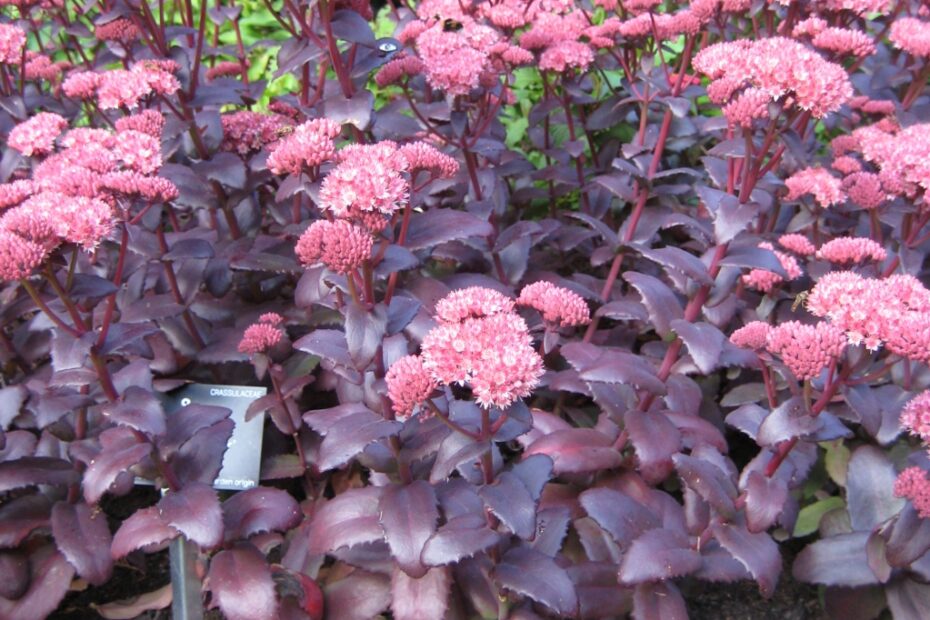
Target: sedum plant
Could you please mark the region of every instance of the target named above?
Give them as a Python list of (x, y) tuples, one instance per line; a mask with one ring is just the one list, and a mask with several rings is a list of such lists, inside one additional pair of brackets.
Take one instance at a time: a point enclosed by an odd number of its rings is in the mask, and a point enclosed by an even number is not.
[[(686, 618), (686, 583), (753, 581), (766, 598), (778, 589), (786, 559), (793, 578), (820, 586), (826, 613), (845, 618), (930, 616), (930, 483), (925, 445), (930, 439), (930, 291), (925, 287), (930, 215), (930, 13), (913, 0), (794, 1), (434, 0), (391, 2), (375, 16), (369, 3), (348, 0), (0, 2), (0, 364), (0, 618), (45, 619), (85, 585), (91, 593), (181, 536), (197, 548), (205, 602), (230, 619), (287, 618)], [(229, 408), (193, 403), (167, 412), (164, 396), (189, 383), (266, 386), (246, 415), (265, 419), (260, 485), (233, 494), (213, 489), (234, 425)], [(164, 589), (132, 601), (104, 601), (99, 612), (126, 618), (168, 605)], [(133, 491), (137, 476), (153, 481), (160, 495)]]

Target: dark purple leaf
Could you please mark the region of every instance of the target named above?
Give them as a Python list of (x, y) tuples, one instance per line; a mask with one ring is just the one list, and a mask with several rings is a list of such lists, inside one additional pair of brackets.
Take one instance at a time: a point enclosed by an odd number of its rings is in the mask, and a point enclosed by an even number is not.
[(585, 213), (577, 211), (573, 211), (566, 214), (583, 222), (589, 226), (603, 238), (609, 248), (614, 250), (619, 246), (617, 235), (612, 229), (600, 220)]
[(396, 561), (402, 570), (416, 580), (425, 575), (428, 569), (419, 560), (426, 542), (436, 531), (439, 513), (436, 507), (437, 500), (431, 485), (425, 481), (419, 480), (406, 485), (395, 485), (387, 487), (382, 494), (379, 506), (381, 524), (384, 530), (386, 540)]
[(703, 564), (700, 570), (695, 573), (694, 577), (707, 581), (731, 583), (737, 581), (753, 579), (751, 575), (741, 563), (712, 539), (708, 544), (701, 549)]
[(683, 454), (675, 454), (672, 459), (678, 473), (684, 483), (712, 506), (717, 513), (728, 519), (732, 518), (735, 511), (734, 501), (738, 494), (736, 487), (727, 475), (719, 468), (707, 460)]
[(639, 463), (639, 470), (647, 481), (656, 483), (666, 478), (673, 471), (674, 465), (671, 457), (681, 449), (681, 437), (679, 431), (661, 412), (642, 412), (634, 409), (627, 412), (623, 419)]
[(215, 257), (213, 247), (207, 240), (195, 238), (186, 238), (178, 240), (172, 244), (171, 250), (162, 257), (165, 260), (174, 261), (184, 259), (206, 259)]
[(703, 374), (709, 374), (717, 368), (726, 338), (720, 330), (712, 325), (702, 322), (694, 323), (682, 320), (675, 320), (670, 323), (671, 327), (684, 343), (695, 365)]
[(351, 124), (360, 129), (364, 130), (369, 126), (374, 105), (374, 95), (369, 91), (361, 91), (348, 98), (340, 93), (332, 95), (322, 102), (323, 110), (327, 118), (335, 121), (340, 124)]
[(241, 544), (233, 548), (221, 551), (212, 558), (205, 586), (212, 593), (213, 599), (228, 620), (253, 620), (259, 618), (273, 618), (277, 616), (278, 604), (270, 568), (264, 556), (254, 547), (248, 544)]
[(757, 436), (762, 422), (769, 413), (767, 410), (753, 403), (743, 405), (728, 414), (725, 420), (727, 424), (741, 431), (754, 440)]
[(511, 532), (527, 540), (534, 536), (536, 529), (536, 504), (529, 491), (520, 479), (512, 472), (505, 472), (500, 475), (493, 485), (487, 485), (481, 488), (478, 492), (490, 511), (494, 513)]
[(369, 311), (357, 304), (351, 304), (346, 311), (345, 330), (348, 352), (357, 368), (364, 368), (369, 364), (381, 345), (386, 332), (387, 317), (384, 305), (379, 305)]
[(745, 505), (746, 511), (747, 528), (752, 532), (763, 532), (773, 525), (783, 510), (788, 497), (787, 486), (783, 480), (778, 478), (770, 478), (757, 471), (750, 471), (746, 479), (745, 491), (746, 497)]
[(365, 487), (346, 491), (327, 501), (313, 514), (309, 531), (309, 552), (313, 554), (321, 554), (345, 547), (351, 547), (355, 545), (384, 540), (384, 534), (380, 521), (379, 503), (383, 488), (379, 487)]
[[(664, 384), (655, 375), (654, 371), (644, 359), (632, 354), (620, 351), (606, 351), (594, 362), (584, 368), (576, 367), (582, 380), (589, 382), (617, 383), (630, 385), (639, 389), (645, 389), (655, 394), (664, 394), (666, 389)], [(571, 356), (572, 350), (565, 354), (565, 349), (574, 346), (577, 342), (563, 347), (563, 354)]]
[(118, 424), (133, 428), (153, 436), (164, 435), (166, 431), (166, 424), (165, 417), (161, 402), (149, 391), (132, 385), (124, 393), (118, 402), (105, 406), (103, 412)]
[(811, 415), (806, 402), (801, 396), (795, 396), (785, 401), (767, 415), (760, 425), (756, 439), (761, 446), (771, 446), (794, 437), (800, 437), (814, 432), (822, 426), (823, 422), (819, 419)]
[(446, 479), (455, 471), (464, 467), (468, 467), (470, 463), (476, 463), (478, 458), (491, 448), (488, 442), (476, 441), (457, 432), (452, 432), (447, 435), (440, 445), (430, 476), (430, 483), (436, 483)]
[(294, 348), (321, 358), (321, 364), (330, 369), (335, 365), (349, 367), (353, 366), (346, 342), (345, 334), (340, 331), (318, 329), (294, 342)]
[(221, 470), (224, 456), (234, 429), (235, 424), (232, 419), (227, 418), (213, 425), (199, 431), (178, 450), (171, 458), (169, 463), (175, 471), (180, 482), (185, 485), (192, 482), (211, 484), (215, 481)]
[(677, 247), (671, 246), (659, 248), (650, 248), (642, 246), (634, 246), (636, 250), (644, 257), (660, 265), (668, 271), (678, 272), (703, 285), (709, 285), (713, 283), (703, 262), (696, 256)]
[(222, 504), (225, 536), (227, 541), (239, 538), (248, 538), (255, 534), (273, 531), (285, 531), (297, 525), (301, 519), (301, 512), (298, 504), (290, 494), (283, 490), (265, 487), (257, 487), (237, 493)]
[(808, 546), (796, 557), (791, 572), (797, 580), (808, 583), (815, 583), (833, 586), (854, 587), (876, 584), (880, 582), (868, 565), (866, 548), (869, 532), (853, 532), (819, 540)]
[(632, 591), (617, 584), (616, 567), (610, 563), (602, 562), (580, 562), (565, 569), (575, 584), (579, 603), (579, 617), (587, 619), (617, 617), (627, 617), (632, 610)]
[(398, 422), (385, 420), (383, 417), (369, 411), (351, 414), (340, 420), (326, 430), (324, 439), (320, 448), (318, 466), (320, 470), (324, 471), (340, 467), (363, 451), (367, 446), (373, 442), (395, 434), (401, 429), (402, 425)]
[(138, 510), (123, 522), (113, 537), (110, 551), (112, 558), (117, 559), (124, 557), (134, 550), (151, 545), (162, 543), (177, 536), (179, 532), (164, 521), (157, 507), (151, 507)]
[(24, 386), (17, 385), (0, 388), (0, 429), (6, 430), (10, 424), (19, 414), (23, 404), (28, 397), (28, 393)]
[(62, 554), (51, 545), (44, 547), (30, 555), (30, 572), (33, 578), (26, 593), (15, 601), (0, 597), (0, 618), (14, 620), (43, 620), (55, 610), (68, 591), (75, 571)]
[(909, 501), (903, 508), (893, 523), (887, 539), (887, 557), (890, 564), (896, 567), (906, 567), (930, 550), (930, 520), (920, 517), (917, 511)]
[[(247, 170), (241, 158), (231, 153), (220, 152), (215, 154), (208, 160), (196, 163), (192, 167), (196, 172), (211, 180), (216, 181), (230, 189), (242, 189), (246, 187)], [(198, 258), (205, 258), (212, 257), (212, 247), (210, 256), (194, 256)], [(173, 253), (177, 244), (173, 244), (172, 251)]]
[(396, 296), (392, 298), (388, 307), (386, 332), (392, 335), (397, 333), (407, 327), (416, 315), (422, 304), (417, 300), (412, 298), (400, 296)]
[(861, 446), (854, 451), (848, 463), (847, 478), (847, 507), (853, 529), (859, 531), (870, 530), (900, 512), (906, 502), (903, 498), (895, 497), (893, 490), (896, 474), (894, 466), (888, 457), (879, 448), (872, 446)]
[(720, 261), (720, 265), (738, 267), (752, 269), (761, 269), (773, 272), (783, 277), (787, 275), (773, 251), (753, 246), (745, 246), (741, 247), (734, 247), (730, 249), (725, 257)]
[(178, 316), (184, 311), (184, 306), (176, 302), (171, 294), (146, 296), (134, 302), (123, 310), (119, 320), (130, 323), (141, 322)]
[(173, 412), (167, 416), (167, 434), (158, 441), (159, 447), (163, 455), (169, 455), (175, 451), (198, 432), (228, 418), (232, 411), (225, 407), (195, 403), (191, 403)]
[(621, 550), (625, 550), (642, 532), (661, 527), (662, 523), (653, 512), (629, 496), (616, 490), (604, 488), (594, 488), (583, 492), (579, 497), (581, 505), (592, 519), (603, 529), (610, 534)]
[(930, 617), (930, 585), (904, 578), (891, 584), (884, 590), (892, 616), (896, 620), (923, 620)]
[(685, 575), (698, 570), (702, 564), (701, 556), (691, 548), (687, 536), (680, 531), (661, 528), (648, 530), (634, 540), (622, 561), (619, 571), (620, 582), (631, 584), (668, 579)]
[(421, 557), (423, 563), (429, 566), (438, 566), (455, 563), (464, 558), (470, 557), (495, 545), (499, 540), (500, 536), (495, 532), (489, 529), (483, 516), (468, 515), (452, 519), (442, 527), (425, 543)]
[(223, 515), (216, 491), (206, 484), (195, 482), (178, 491), (170, 492), (159, 501), (158, 506), (164, 522), (184, 534), (188, 539), (204, 548), (211, 548), (219, 544), (223, 538)]
[(45, 485), (64, 486), (78, 482), (79, 478), (77, 473), (69, 462), (58, 458), (35, 456), (28, 456), (0, 463), (0, 492), (36, 485)]
[(50, 500), (44, 495), (26, 495), (5, 501), (0, 508), (0, 548), (8, 548), (15, 547), (35, 529), (46, 526), (49, 522), (51, 505)]
[(376, 617), (387, 609), (391, 601), (390, 579), (384, 575), (369, 573), (362, 570), (357, 570), (348, 576), (325, 586), (326, 617), (341, 620), (369, 620)]
[(0, 598), (11, 599), (18, 599), (27, 591), (30, 583), (30, 573), (28, 556), (18, 551), (0, 551)]
[(879, 531), (872, 531), (866, 545), (866, 549), (869, 567), (882, 584), (887, 583), (893, 570), (887, 560), (886, 550), (886, 542)]
[(493, 234), (493, 229), (490, 224), (467, 212), (444, 209), (432, 209), (427, 212), (421, 213), (414, 213), (411, 218), (405, 245), (408, 249), (415, 250), (427, 248), (449, 241), (465, 239), (472, 237), (485, 237)]
[(781, 570), (782, 562), (778, 547), (769, 535), (763, 532), (757, 533), (752, 533), (741, 527), (731, 524), (718, 524), (713, 527), (713, 533), (718, 542), (751, 573), (758, 585), (763, 596), (770, 597), (774, 592)]
[(521, 594), (563, 616), (574, 616), (577, 612), (577, 598), (574, 585), (564, 570), (550, 557), (537, 551), (524, 547), (514, 547), (503, 556), (494, 573), (495, 580), (502, 588)]
[(71, 297), (76, 300), (82, 300), (99, 299), (116, 292), (118, 289), (111, 280), (91, 274), (74, 273), (73, 278), (73, 282), (68, 292)]
[(58, 548), (81, 577), (95, 585), (101, 585), (109, 579), (112, 573), (112, 561), (110, 555), (111, 536), (107, 523), (106, 515), (83, 503), (72, 504), (61, 500), (52, 507), (51, 522), (52, 533)]
[[(682, 443), (687, 448), (694, 448), (701, 445), (710, 446), (723, 454), (729, 449), (726, 439), (718, 428), (708, 421), (700, 417), (696, 414), (680, 413), (676, 411), (663, 411), (664, 416), (678, 429), (682, 436)], [(668, 403), (674, 407), (674, 403)]]
[(633, 320), (644, 321), (648, 319), (648, 313), (645, 307), (639, 302), (624, 300), (610, 302), (599, 307), (594, 314), (599, 317), (604, 317), (615, 320)]
[(536, 531), (531, 543), (532, 548), (551, 557), (556, 557), (562, 549), (563, 542), (568, 533), (571, 517), (571, 512), (567, 506), (556, 506), (539, 509), (536, 518)]
[(331, 21), (331, 25), (333, 33), (336, 37), (342, 40), (354, 43), (371, 44), (375, 40), (369, 23), (358, 13), (352, 10), (340, 10), (335, 12)]
[(688, 614), (684, 599), (674, 584), (664, 581), (653, 583), (645, 583), (637, 585), (634, 592), (633, 603), (633, 620), (688, 620)]
[(545, 485), (551, 477), (553, 469), (553, 463), (551, 459), (544, 455), (536, 455), (534, 456), (529, 456), (513, 466), (512, 473), (521, 480), (529, 492), (534, 502), (538, 502), (543, 489)]
[(636, 272), (628, 271), (623, 274), (623, 278), (638, 291), (647, 310), (653, 326), (658, 334), (664, 338), (671, 330), (671, 322), (677, 319), (682, 319), (684, 314), (680, 303), (672, 290), (660, 280), (648, 275)]
[[(748, 225), (758, 214), (759, 208), (757, 204), (749, 203), (740, 203), (736, 196), (698, 184), (695, 188), (701, 199), (712, 215), (714, 223), (715, 240), (719, 244), (726, 244), (746, 229)], [(743, 140), (739, 138), (737, 148), (744, 148)], [(722, 143), (713, 148), (718, 149), (726, 143)]]
[(396, 620), (419, 620), (429, 618), (444, 618), (447, 608), (451, 582), (449, 569), (445, 567), (431, 568), (423, 577), (415, 578), (396, 568), (392, 571), (391, 602), (391, 609)]
[(553, 472), (557, 474), (600, 471), (617, 467), (622, 463), (622, 457), (609, 438), (595, 429), (574, 428), (569, 430), (557, 431), (541, 437), (532, 443), (525, 451), (524, 456), (540, 454), (550, 457), (553, 462)]

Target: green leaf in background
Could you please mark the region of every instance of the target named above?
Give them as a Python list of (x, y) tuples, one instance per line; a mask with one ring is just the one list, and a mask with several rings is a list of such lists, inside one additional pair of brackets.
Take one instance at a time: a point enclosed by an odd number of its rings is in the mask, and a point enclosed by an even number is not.
[(833, 496), (818, 501), (805, 507), (800, 510), (798, 516), (793, 533), (794, 538), (810, 535), (818, 530), (822, 517), (827, 513), (833, 510), (845, 507), (845, 502), (841, 497)]
[(826, 455), (824, 460), (826, 470), (832, 480), (839, 485), (845, 487), (848, 465), (850, 457), (850, 451), (844, 444), (842, 440), (834, 440), (836, 441), (825, 442), (820, 445), (826, 450)]

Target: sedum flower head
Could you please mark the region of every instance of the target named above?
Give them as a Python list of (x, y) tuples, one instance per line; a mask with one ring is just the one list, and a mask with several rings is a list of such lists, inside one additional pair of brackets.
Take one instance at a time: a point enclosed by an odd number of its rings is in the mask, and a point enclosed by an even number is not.
[(280, 342), (284, 336), (283, 330), (269, 323), (260, 322), (251, 325), (245, 330), (238, 346), (239, 353), (251, 354), (265, 353)]
[(396, 360), (388, 370), (385, 376), (388, 395), (392, 403), (392, 407), (397, 416), (403, 419), (413, 414), (421, 403), (427, 399), (437, 387), (436, 382), (424, 366), (422, 357), (409, 355)]
[(768, 351), (779, 356), (797, 378), (801, 380), (807, 380), (815, 377), (841, 354), (846, 343), (846, 339), (843, 331), (828, 322), (819, 322), (813, 325), (804, 324), (797, 321), (790, 321), (774, 327), (767, 336), (766, 347)]
[(770, 325), (761, 321), (752, 321), (732, 333), (729, 340), (735, 345), (739, 347), (758, 351), (766, 347), (768, 336), (772, 329)]
[(0, 281), (13, 281), (28, 277), (38, 267), (44, 262), (47, 256), (47, 250), (41, 245), (7, 230), (0, 229)]
[(345, 220), (317, 220), (300, 237), (296, 246), (296, 253), (300, 261), (305, 265), (312, 265), (320, 262), (333, 271), (345, 274), (355, 269), (371, 256), (372, 238), (368, 231)]
[(0, 23), (0, 64), (19, 65), (22, 61), (22, 53), (27, 39), (25, 31), (15, 25)]
[(788, 191), (786, 200), (796, 200), (805, 195), (813, 195), (817, 204), (823, 207), (829, 207), (842, 203), (847, 198), (842, 190), (842, 181), (829, 173), (825, 168), (805, 168), (795, 173), (785, 180)]
[(515, 305), (513, 299), (495, 290), (482, 287), (469, 287), (453, 291), (437, 302), (435, 310), (436, 318), (445, 323), (460, 323), (469, 318), (483, 317), (503, 313), (510, 313), (514, 311)]
[(914, 17), (899, 17), (891, 26), (889, 37), (894, 46), (916, 57), (930, 58), (930, 23)]
[(409, 183), (402, 173), (408, 168), (408, 162), (393, 142), (386, 141), (374, 144), (353, 145), (339, 151), (339, 163), (323, 180), (319, 194), (319, 205), (338, 218), (363, 219), (365, 215), (391, 215), (406, 204), (409, 193)]
[(926, 443), (930, 443), (930, 390), (925, 390), (907, 402), (903, 408), (900, 415), (900, 422), (903, 427), (913, 434), (920, 437)]
[[(749, 288), (765, 293), (771, 292), (775, 286), (786, 279), (777, 273), (763, 269), (756, 268), (741, 277), (741, 281)], [(764, 242), (759, 244), (760, 248), (772, 251), (785, 271), (789, 281), (801, 277), (803, 271), (794, 257), (774, 249), (770, 243)]]
[(590, 310), (587, 304), (581, 296), (563, 287), (556, 286), (550, 282), (540, 281), (524, 287), (517, 300), (518, 305), (531, 307), (540, 312), (547, 323), (564, 327), (582, 325), (590, 323)]
[(815, 254), (816, 249), (807, 236), (795, 233), (783, 235), (779, 237), (778, 242), (782, 247), (801, 256), (811, 256)]
[(899, 474), (894, 484), (893, 492), (896, 497), (905, 498), (911, 502), (922, 518), (930, 518), (930, 482), (921, 468), (914, 466), (906, 469)]
[(53, 151), (55, 147), (55, 140), (61, 133), (68, 123), (62, 116), (54, 113), (40, 112), (26, 121), (18, 124), (10, 132), (6, 144), (28, 157), (35, 155), (45, 155)]
[[(312, 119), (294, 128), (292, 133), (279, 142), (269, 155), (267, 162), (268, 167), (274, 174), (297, 174), (309, 167), (317, 166), (334, 158), (335, 154), (335, 139), (341, 131), (341, 125), (329, 119)], [(261, 136), (266, 136), (273, 123), (284, 123), (278, 119), (262, 119), (257, 116), (244, 116), (237, 117), (237, 122), (245, 126), (252, 123), (262, 130)], [(255, 128), (250, 133), (255, 134)]]
[(880, 244), (869, 238), (847, 237), (841, 237), (832, 240), (823, 245), (817, 252), (817, 258), (840, 264), (847, 263), (857, 263), (869, 260), (879, 262), (884, 261), (887, 256), (886, 250)]

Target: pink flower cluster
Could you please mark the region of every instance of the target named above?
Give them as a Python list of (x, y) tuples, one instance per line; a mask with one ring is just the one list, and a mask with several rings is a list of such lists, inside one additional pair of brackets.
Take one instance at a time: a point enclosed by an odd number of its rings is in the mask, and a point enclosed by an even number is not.
[(401, 83), (404, 78), (417, 75), (423, 72), (425, 68), (424, 62), (417, 57), (408, 55), (404, 52), (398, 52), (398, 54), (382, 67), (375, 76), (376, 83), (379, 87), (383, 88), (389, 85), (397, 84)]
[(67, 61), (62, 61), (54, 62), (47, 56), (28, 50), (26, 54), (25, 76), (27, 80), (55, 80), (65, 70), (71, 67), (71, 63)]
[(807, 380), (818, 376), (830, 363), (841, 355), (846, 343), (846, 339), (842, 330), (827, 322), (819, 322), (813, 325), (806, 324), (796, 321), (789, 321), (772, 328), (767, 336), (766, 349), (773, 354), (779, 355), (784, 363), (799, 380)]
[(795, 233), (790, 234), (785, 234), (779, 237), (778, 242), (782, 247), (801, 256), (811, 256), (815, 254), (816, 249), (807, 236)]
[(435, 147), (425, 142), (414, 142), (402, 145), (399, 149), (400, 153), (408, 163), (408, 171), (412, 175), (419, 171), (427, 171), (438, 177), (445, 178), (455, 177), (459, 169), (459, 164), (454, 158), (441, 152)]
[(590, 322), (590, 310), (587, 304), (581, 296), (574, 292), (546, 281), (539, 281), (523, 288), (517, 300), (518, 305), (527, 306), (535, 309), (541, 313), (544, 321), (551, 325), (564, 327), (582, 325)]
[(139, 30), (131, 20), (123, 17), (114, 19), (97, 25), (94, 30), (94, 36), (101, 41), (114, 41), (119, 42), (125, 45), (129, 45), (140, 36)]
[(816, 203), (822, 207), (828, 207), (840, 204), (845, 201), (846, 197), (842, 189), (842, 180), (832, 175), (826, 170), (822, 168), (805, 168), (793, 174), (784, 181), (789, 191), (786, 196), (786, 200), (797, 200), (802, 196), (810, 194), (814, 196)]
[[(294, 130), (291, 118), (277, 114), (266, 114), (250, 111), (238, 111), (232, 113), (222, 114), (221, 119), (223, 138), (221, 150), (247, 155), (252, 152), (258, 151), (267, 146), (273, 149), (282, 136)], [(316, 161), (316, 156), (301, 158), (299, 154), (301, 148), (307, 148), (306, 153), (318, 152), (320, 149), (317, 142), (303, 135), (277, 154), (268, 158), (272, 163), (268, 168), (279, 174), (285, 171), (298, 170), (305, 160)], [(322, 132), (308, 132), (305, 128), (304, 133), (309, 133), (326, 143)], [(315, 146), (308, 146), (312, 141)]]
[(729, 339), (733, 344), (739, 347), (758, 351), (766, 348), (769, 334), (773, 328), (768, 324), (761, 321), (752, 321), (732, 333)]
[[(296, 174), (335, 158), (335, 139), (341, 131), (341, 126), (332, 120), (323, 118), (310, 120), (298, 126), (272, 150), (267, 159), (267, 167), (276, 174)], [(241, 112), (226, 124), (235, 133), (233, 139), (238, 144), (253, 146), (270, 138), (270, 131), (276, 131), (284, 125), (283, 121), (249, 112)]]
[(259, 316), (259, 321), (246, 328), (238, 346), (238, 352), (251, 355), (267, 352), (276, 345), (280, 343), (285, 336), (284, 330), (280, 327), (284, 319), (276, 313), (267, 313)]
[(913, 56), (925, 58), (930, 57), (930, 23), (914, 17), (901, 17), (894, 21), (890, 30), (889, 39), (895, 46)]
[(68, 76), (61, 86), (68, 97), (85, 100), (96, 98), (100, 109), (135, 108), (143, 98), (154, 94), (163, 95), (175, 94), (181, 85), (173, 74), (177, 69), (177, 65), (171, 61), (158, 61), (150, 60), (137, 63), (129, 70), (121, 69), (98, 72), (79, 71)]
[(0, 63), (14, 65), (19, 65), (22, 61), (22, 53), (26, 43), (26, 33), (20, 28), (10, 24), (0, 23)]
[(930, 292), (912, 275), (896, 275), (883, 279), (865, 278), (848, 270), (826, 273), (814, 286), (807, 299), (807, 307), (815, 316), (828, 318), (832, 324), (844, 331), (850, 344), (864, 344), (868, 349), (875, 350), (884, 343), (893, 351), (916, 361), (930, 360), (930, 337), (925, 332), (930, 323)]
[(409, 195), (409, 184), (403, 173), (410, 167), (407, 159), (399, 152), (396, 144), (388, 140), (379, 143), (350, 145), (339, 152), (339, 163), (324, 179), (319, 192), (319, 203), (321, 208), (330, 212), (336, 217), (351, 219), (362, 223), (373, 230), (380, 230), (384, 225), (384, 216), (389, 216), (405, 205)]
[(864, 159), (878, 166), (881, 185), (887, 192), (910, 197), (916, 196), (918, 192), (930, 189), (930, 123), (921, 123), (904, 128), (890, 127), (886, 124), (877, 124), (855, 130), (852, 136), (859, 148)]
[(926, 474), (920, 467), (913, 466), (902, 471), (898, 476), (894, 484), (893, 492), (895, 496), (907, 499), (912, 502), (920, 517), (925, 518), (930, 518), (930, 480), (927, 479)]
[(841, 56), (848, 55), (858, 58), (862, 58), (875, 53), (875, 46), (870, 36), (862, 31), (836, 27), (828, 27), (817, 33), (810, 42), (817, 48), (834, 53)]
[[(757, 268), (740, 277), (743, 284), (750, 288), (769, 294), (776, 285), (785, 280), (782, 276), (774, 272)], [(773, 252), (788, 276), (788, 281), (800, 278), (803, 272), (795, 257), (776, 250), (769, 242), (761, 242), (759, 247)]]
[(209, 68), (206, 73), (206, 79), (209, 81), (224, 77), (239, 77), (243, 75), (244, 70), (248, 68), (247, 64), (240, 63), (239, 61), (223, 61)]
[(919, 437), (926, 443), (930, 443), (930, 390), (925, 390), (907, 402), (900, 414), (900, 422), (903, 427), (913, 434)]
[(48, 254), (48, 250), (41, 245), (12, 232), (0, 228), (0, 281), (13, 281), (28, 277), (34, 270), (44, 262)]
[(11, 130), (7, 140), (8, 145), (28, 157), (36, 155), (45, 155), (55, 150), (55, 140), (67, 125), (66, 119), (56, 113), (40, 112), (26, 121), (18, 124)]
[(821, 118), (836, 110), (851, 98), (853, 90), (846, 71), (842, 66), (828, 61), (798, 41), (782, 37), (774, 37), (765, 39), (715, 43), (695, 55), (693, 64), (695, 69), (713, 79), (707, 93), (714, 102), (724, 104), (744, 88), (753, 87), (760, 89), (773, 101), (782, 100), (803, 110), (808, 110), (816, 118)]
[(817, 252), (817, 258), (838, 264), (851, 263), (857, 263), (868, 260), (879, 262), (884, 261), (887, 256), (886, 250), (880, 244), (869, 238), (847, 237), (841, 237), (832, 240), (823, 245)]
[(873, 209), (883, 205), (889, 194), (884, 189), (879, 175), (869, 172), (854, 172), (843, 179), (842, 188), (852, 203), (864, 209)]
[(419, 405), (428, 399), (438, 385), (424, 366), (422, 357), (409, 355), (396, 360), (388, 370), (385, 376), (388, 395), (392, 403), (393, 410), (401, 420), (415, 413)]
[[(469, 384), (478, 403), (484, 407), (507, 407), (531, 393), (543, 372), (542, 360), (533, 349), (527, 325), (512, 309), (513, 305), (501, 302), (499, 293), (478, 287), (455, 291), (453, 301), (441, 300), (437, 306), (438, 325), (429, 332), (422, 342), (423, 365), (438, 384)], [(484, 300), (496, 300), (494, 307), (483, 307)]]
[(371, 235), (368, 231), (345, 220), (317, 220), (300, 236), (295, 249), (298, 259), (307, 266), (322, 262), (326, 267), (340, 274), (347, 274), (357, 268), (366, 260), (370, 258), (373, 243)]

